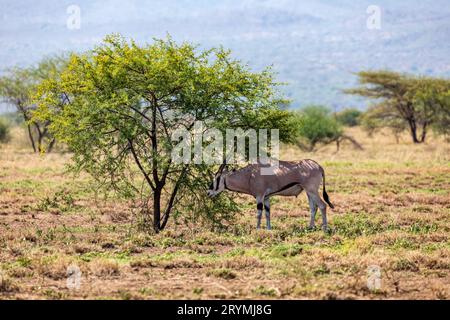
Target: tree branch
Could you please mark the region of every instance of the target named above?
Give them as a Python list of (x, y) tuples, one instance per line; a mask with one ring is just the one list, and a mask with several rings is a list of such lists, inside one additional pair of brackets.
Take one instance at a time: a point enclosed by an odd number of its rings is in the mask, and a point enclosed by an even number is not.
[(134, 159), (140, 170), (144, 176), (147, 182), (152, 189), (153, 190), (155, 190), (155, 186), (151, 180), (149, 176), (146, 172), (141, 163), (138, 157), (135, 149), (133, 145), (133, 143), (131, 139), (127, 138), (127, 139), (129, 143), (130, 149), (132, 153)]

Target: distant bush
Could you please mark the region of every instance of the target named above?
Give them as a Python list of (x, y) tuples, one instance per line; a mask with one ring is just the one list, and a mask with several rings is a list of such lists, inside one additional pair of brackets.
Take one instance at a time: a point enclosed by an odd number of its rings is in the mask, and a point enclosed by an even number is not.
[(298, 135), (300, 136), (300, 140), (298, 144), (302, 149), (309, 151), (313, 151), (318, 143), (330, 143), (339, 139), (343, 132), (341, 125), (338, 122), (331, 114), (330, 110), (328, 108), (321, 106), (309, 106), (302, 109), (298, 114)]
[(10, 124), (5, 119), (1, 118), (0, 119), (0, 143), (5, 143), (9, 141), (10, 137)]
[(363, 113), (360, 110), (352, 108), (348, 108), (341, 111), (336, 114), (336, 120), (340, 123), (345, 126), (352, 127), (356, 126), (360, 124), (360, 120)]
[(315, 150), (317, 144), (325, 144), (336, 143), (337, 150), (339, 150), (341, 143), (345, 141), (349, 142), (357, 149), (362, 150), (363, 148), (354, 138), (345, 134), (342, 125), (331, 112), (327, 107), (321, 106), (313, 105), (304, 108), (298, 112), (294, 114), (294, 123), (297, 128), (295, 136), (297, 140), (297, 145), (302, 149), (310, 152)]
[(18, 125), (22, 125), (24, 124), (24, 120), (22, 115), (21, 115), (17, 112), (9, 112), (2, 114), (2, 116), (1, 117), (8, 122), (13, 126)]

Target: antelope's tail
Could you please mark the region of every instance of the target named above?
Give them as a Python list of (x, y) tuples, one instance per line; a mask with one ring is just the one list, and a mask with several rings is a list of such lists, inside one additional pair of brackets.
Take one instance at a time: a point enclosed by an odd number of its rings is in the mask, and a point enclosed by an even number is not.
[(325, 173), (323, 169), (322, 168), (323, 185), (323, 198), (326, 203), (327, 203), (333, 210), (334, 206), (330, 201), (329, 197), (326, 191), (325, 182)]

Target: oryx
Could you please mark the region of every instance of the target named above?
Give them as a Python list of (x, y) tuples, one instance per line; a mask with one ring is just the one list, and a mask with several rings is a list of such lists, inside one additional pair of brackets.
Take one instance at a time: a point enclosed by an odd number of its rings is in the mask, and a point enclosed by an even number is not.
[[(311, 215), (309, 227), (314, 229), (315, 225), (315, 216), (318, 207), (322, 213), (323, 230), (327, 231), (326, 203), (332, 208), (334, 208), (329, 199), (325, 186), (325, 175), (324, 170), (317, 162), (308, 159), (297, 162), (279, 161), (278, 165), (273, 168), (273, 174), (261, 174), (261, 169), (271, 165), (255, 164), (251, 164), (241, 169), (232, 171), (228, 171), (225, 164), (221, 165), (212, 182), (207, 193), (210, 197), (214, 197), (224, 190), (247, 194), (255, 197), (257, 205), (257, 228), (260, 228), (263, 206), (265, 210), (267, 229), (271, 229), (270, 218), (270, 197), (275, 196), (298, 196), (304, 189), (307, 194)], [(324, 202), (319, 195), (319, 188), (322, 181), (323, 185), (323, 196)]]

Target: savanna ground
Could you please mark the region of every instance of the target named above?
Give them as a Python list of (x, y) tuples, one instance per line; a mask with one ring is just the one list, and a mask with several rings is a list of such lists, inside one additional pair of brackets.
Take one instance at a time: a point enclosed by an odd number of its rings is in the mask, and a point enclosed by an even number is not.
[[(308, 154), (294, 148), (283, 149), (281, 158), (292, 160), (311, 158), (322, 164), (327, 172), (327, 190), (336, 208), (328, 211), (330, 232), (326, 234), (319, 229), (310, 232), (306, 229), (309, 213), (305, 194), (296, 198), (279, 198), (272, 202), (272, 231), (255, 230), (255, 205), (253, 199), (241, 197), (243, 211), (226, 233), (214, 233), (200, 226), (185, 226), (182, 221), (171, 220), (166, 231), (155, 236), (138, 230), (131, 206), (111, 198), (104, 199), (90, 188), (88, 177), (74, 179), (63, 172), (69, 155), (56, 154), (41, 156), (31, 154), (22, 135), (16, 132), (12, 142), (0, 147), (0, 299), (96, 299), (227, 298), (256, 299), (260, 298), (291, 299), (450, 299), (450, 146), (442, 140), (431, 137), (428, 143), (414, 146), (405, 135), (398, 144), (391, 135), (376, 134), (372, 139), (358, 129), (348, 131), (364, 145), (365, 151), (353, 150), (351, 146), (343, 146), (340, 152), (335, 153), (335, 146), (324, 147), (314, 154)], [(68, 289), (67, 284), (67, 268), (70, 264), (78, 266), (82, 273), (79, 289)], [(368, 268), (373, 265), (379, 266), (381, 273), (381, 288), (374, 290), (367, 288)]]

